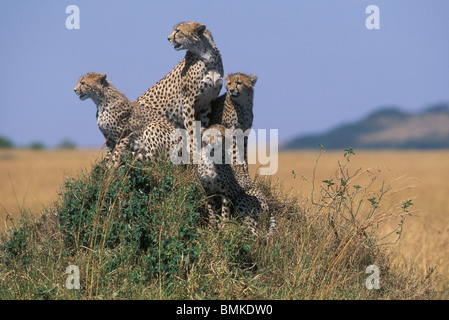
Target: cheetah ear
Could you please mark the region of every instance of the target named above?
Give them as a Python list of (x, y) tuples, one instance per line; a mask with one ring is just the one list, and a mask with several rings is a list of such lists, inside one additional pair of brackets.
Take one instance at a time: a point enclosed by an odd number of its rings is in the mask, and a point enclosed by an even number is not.
[(106, 79), (107, 75), (104, 73), (100, 75), (99, 80), (101, 84), (105, 84), (106, 83)]
[(202, 24), (200, 24), (195, 28), (197, 29), (195, 29), (197, 33), (199, 36), (203, 34), (206, 28), (206, 26)]
[(252, 86), (254, 86), (256, 83), (258, 78), (257, 75), (253, 74), (254, 75), (250, 75), (249, 78)]

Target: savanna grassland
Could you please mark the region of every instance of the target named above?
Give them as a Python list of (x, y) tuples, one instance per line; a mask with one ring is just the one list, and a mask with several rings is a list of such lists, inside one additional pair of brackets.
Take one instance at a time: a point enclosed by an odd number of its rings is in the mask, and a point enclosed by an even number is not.
[[(126, 266), (139, 261), (151, 266), (151, 250), (142, 257), (127, 257), (128, 248), (115, 249), (106, 245), (110, 239), (105, 235), (99, 243), (98, 257), (89, 246), (97, 240), (89, 237), (81, 244), (83, 230), (77, 230), (75, 247), (71, 247), (72, 256), (68, 258), (65, 250), (69, 238), (61, 238), (61, 232), (52, 232), (48, 244), (33, 244), (36, 239), (45, 238), (40, 228), (36, 229), (28, 222), (6, 242), (8, 267), (12, 269), (0, 275), (2, 296), (8, 298), (80, 298), (63, 288), (65, 275), (56, 264), (88, 264), (83, 270), (87, 284), (83, 288), (83, 298), (114, 298), (203, 299), (207, 298), (232, 299), (391, 299), (428, 298), (431, 288), (437, 292), (432, 297), (448, 299), (449, 275), (449, 225), (447, 187), (449, 172), (449, 151), (369, 151), (355, 150), (355, 155), (342, 152), (319, 151), (287, 152), (280, 153), (278, 172), (272, 177), (257, 179), (265, 191), (271, 194), (270, 201), (278, 214), (279, 237), (267, 241), (259, 239), (249, 243), (239, 230), (220, 231), (218, 235), (190, 228), (196, 212), (195, 188), (189, 187), (191, 172), (165, 167), (153, 173), (153, 181), (173, 190), (173, 198), (154, 204), (155, 213), (166, 212), (175, 222), (178, 209), (166, 207), (174, 203), (179, 207), (188, 200), (192, 207), (179, 228), (188, 225), (190, 229), (178, 231), (163, 223), (156, 235), (147, 235), (161, 246), (162, 230), (190, 235), (185, 242), (169, 242), (167, 249), (171, 258), (181, 249), (180, 262), (176, 265), (167, 264), (166, 274), (178, 269), (172, 283), (160, 276), (160, 271), (142, 270), (142, 263), (129, 270)], [(101, 160), (105, 152), (96, 150), (69, 150), (37, 151), (0, 149), (0, 229), (3, 234), (19, 225), (20, 213), (26, 212), (37, 217), (58, 199), (58, 193), (65, 192), (57, 210), (65, 218), (54, 224), (66, 228), (72, 227), (68, 211), (82, 203), (82, 211), (88, 206), (82, 190), (95, 189), (95, 179), (101, 180), (101, 176), (88, 176), (93, 164)], [(364, 290), (365, 266), (369, 263), (381, 265), (381, 293)], [(33, 250), (42, 250), (55, 253), (42, 260), (37, 259), (33, 269), (37, 277), (28, 282), (16, 280), (33, 276), (21, 273), (24, 262), (29, 266)], [(132, 199), (125, 197), (121, 189), (117, 192), (121, 211), (124, 203), (131, 205)], [(22, 255), (17, 250), (28, 240), (29, 255)], [(65, 185), (68, 177), (81, 177), (77, 180)], [(23, 230), (33, 230), (25, 242), (21, 237), (27, 237)], [(106, 200), (97, 198), (99, 211)], [(113, 180), (106, 179), (102, 184), (109, 187)], [(257, 167), (251, 164), (250, 169), (254, 177)], [(115, 198), (110, 198), (109, 206), (116, 206)], [(174, 176), (168, 180), (163, 177), (168, 172)], [(94, 229), (100, 224), (98, 215), (94, 223)], [(191, 261), (184, 260), (186, 252), (191, 255)], [(160, 198), (166, 192), (152, 195)], [(107, 222), (111, 217), (107, 210)], [(175, 191), (183, 195), (175, 196)]]
[[(386, 201), (394, 202), (400, 199), (411, 199), (413, 204), (410, 208), (411, 216), (407, 218), (403, 225), (401, 238), (393, 248), (402, 254), (405, 261), (416, 263), (423, 272), (432, 268), (436, 267), (441, 277), (441, 290), (448, 290), (449, 282), (449, 200), (448, 196), (449, 160), (449, 151), (362, 151), (355, 150), (356, 155), (350, 158), (350, 162), (353, 169), (361, 168), (362, 172), (366, 170), (365, 176), (359, 178), (365, 183), (370, 183), (371, 177), (376, 176), (377, 184), (385, 183), (398, 191), (397, 195)], [(334, 177), (338, 168), (337, 163), (342, 160), (344, 152), (327, 152), (308, 152), (284, 152), (280, 154), (278, 171), (276, 177), (285, 189), (295, 194), (299, 194), (300, 198), (311, 198), (311, 183), (315, 171), (315, 189), (319, 189), (322, 181)]]
[(96, 150), (36, 150), (0, 149), (0, 217), (2, 222), (0, 225), (0, 231), (4, 231), (7, 213), (12, 215), (16, 214), (23, 209), (27, 209), (35, 214), (39, 214), (43, 209), (57, 199), (58, 193), (62, 184), (66, 178), (74, 176), (80, 172), (82, 168), (86, 168), (104, 155), (104, 151)]

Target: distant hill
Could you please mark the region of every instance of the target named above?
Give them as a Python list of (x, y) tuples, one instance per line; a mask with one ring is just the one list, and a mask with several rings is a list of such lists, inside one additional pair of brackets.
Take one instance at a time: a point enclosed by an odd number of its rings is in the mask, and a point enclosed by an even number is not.
[(291, 140), (282, 146), (282, 149), (317, 149), (321, 143), (326, 149), (343, 149), (349, 146), (360, 149), (436, 149), (449, 148), (449, 104), (439, 104), (426, 109), (418, 113), (408, 113), (395, 108), (387, 108), (381, 109), (369, 115), (360, 121), (339, 126), (323, 134), (300, 136)]

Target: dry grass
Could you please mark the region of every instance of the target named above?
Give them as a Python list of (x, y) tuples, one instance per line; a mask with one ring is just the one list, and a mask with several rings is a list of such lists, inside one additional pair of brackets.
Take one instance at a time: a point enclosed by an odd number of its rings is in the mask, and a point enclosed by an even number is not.
[[(420, 151), (395, 152), (389, 151), (356, 151), (356, 156), (351, 158), (351, 167), (366, 170), (368, 178), (370, 170), (377, 174), (379, 184), (382, 179), (393, 182), (397, 188), (401, 190), (401, 198), (413, 199), (412, 215), (404, 224), (402, 237), (395, 247), (403, 256), (404, 262), (413, 259), (424, 274), (429, 268), (436, 266), (441, 278), (440, 290), (448, 286), (449, 278), (449, 218), (446, 213), (449, 202), (447, 198), (447, 182), (444, 177), (449, 177), (449, 152), (445, 151), (424, 152)], [(38, 213), (56, 199), (60, 187), (66, 176), (74, 176), (84, 168), (89, 167), (91, 163), (101, 157), (102, 151), (95, 150), (71, 151), (48, 151), (0, 150), (0, 205), (0, 230), (4, 229), (8, 214), (14, 215), (22, 209), (28, 209), (34, 213)], [(315, 166), (316, 182), (315, 188), (320, 187), (321, 181), (335, 176), (335, 171), (338, 167), (337, 162), (343, 158), (343, 152), (324, 152), (316, 163), (320, 152), (286, 152), (280, 154), (278, 172), (276, 176), (283, 188), (297, 194), (306, 201), (311, 195), (311, 185)], [(251, 166), (251, 171), (255, 173), (255, 166)]]
[[(401, 193), (402, 198), (413, 199), (412, 216), (404, 223), (402, 236), (395, 248), (399, 251), (406, 261), (414, 260), (423, 273), (436, 266), (441, 278), (439, 290), (447, 289), (449, 285), (449, 218), (448, 214), (449, 202), (447, 191), (449, 172), (449, 151), (356, 151), (356, 155), (351, 158), (351, 167), (375, 172), (378, 177), (377, 181), (381, 183), (381, 178), (394, 183), (397, 188), (404, 189)], [(307, 152), (285, 152), (280, 154), (278, 171), (276, 176), (285, 189), (298, 194), (303, 198), (309, 197), (311, 192), (310, 184), (301, 175), (311, 180), (318, 156), (320, 152)], [(324, 152), (318, 162), (316, 172), (316, 181), (320, 182), (334, 176), (337, 162), (343, 158), (343, 152)], [(255, 166), (251, 169), (254, 173)], [(295, 178), (292, 170), (296, 174)]]
[(40, 213), (44, 207), (49, 205), (56, 200), (60, 187), (66, 176), (73, 176), (83, 168), (89, 167), (91, 163), (100, 158), (102, 151), (94, 150), (57, 150), (47, 151), (13, 150), (5, 149), (0, 151), (0, 231), (4, 231), (7, 214), (15, 215), (23, 209), (29, 210), (34, 213)]

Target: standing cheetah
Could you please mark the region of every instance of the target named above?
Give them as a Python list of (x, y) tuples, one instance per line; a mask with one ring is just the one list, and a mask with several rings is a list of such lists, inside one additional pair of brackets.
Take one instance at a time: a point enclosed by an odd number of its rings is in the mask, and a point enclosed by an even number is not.
[[(257, 227), (259, 215), (263, 212), (269, 213), (269, 207), (267, 199), (258, 187), (253, 182), (247, 172), (224, 162), (225, 160), (225, 143), (223, 138), (227, 139), (225, 126), (219, 125), (214, 125), (204, 131), (203, 136), (203, 145), (201, 149), (201, 163), (198, 167), (198, 177), (204, 188), (208, 197), (208, 202), (209, 222), (212, 227), (216, 227), (215, 206), (216, 197), (221, 203), (222, 221), (229, 219), (230, 209), (232, 204), (235, 210), (244, 220), (253, 234), (257, 234)], [(274, 217), (270, 213), (270, 219), (268, 235), (272, 235), (276, 224)], [(218, 157), (214, 152), (219, 152)]]
[(194, 141), (194, 120), (200, 120), (203, 127), (207, 127), (211, 102), (217, 98), (222, 86), (223, 68), (221, 55), (214, 42), (212, 35), (205, 25), (195, 22), (184, 22), (176, 25), (168, 38), (175, 50), (187, 50), (185, 57), (174, 69), (144, 93), (136, 100), (140, 105), (134, 116), (138, 117), (144, 121), (149, 122), (155, 117), (163, 118), (175, 126), (186, 129), (190, 137), (190, 150), (193, 151)]
[[(212, 109), (210, 117), (210, 125), (221, 124), (227, 128), (233, 130), (240, 129), (244, 132), (252, 128), (253, 118), (253, 105), (254, 87), (257, 81), (257, 75), (248, 75), (244, 73), (236, 73), (227, 75), (225, 84), (228, 91), (212, 103)], [(244, 157), (243, 162), (243, 168), (248, 173), (248, 152), (247, 147), (249, 138), (245, 135), (244, 140), (243, 153)], [(242, 147), (238, 148), (237, 138), (233, 139), (233, 164), (242, 163), (242, 161), (237, 161), (237, 153)]]
[(149, 123), (145, 123), (136, 117), (132, 117), (134, 110), (138, 106), (136, 102), (129, 101), (124, 94), (115, 88), (107, 78), (106, 74), (102, 74), (90, 72), (80, 78), (74, 90), (81, 100), (85, 100), (90, 97), (97, 106), (97, 111), (96, 115), (98, 127), (106, 139), (106, 144), (112, 155), (113, 162), (116, 162), (120, 153), (126, 149), (131, 150), (138, 153), (141, 158), (151, 158), (157, 153), (161, 151), (168, 153), (179, 139), (170, 140), (170, 134), (175, 130), (174, 126), (164, 119), (156, 119)]

